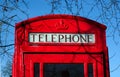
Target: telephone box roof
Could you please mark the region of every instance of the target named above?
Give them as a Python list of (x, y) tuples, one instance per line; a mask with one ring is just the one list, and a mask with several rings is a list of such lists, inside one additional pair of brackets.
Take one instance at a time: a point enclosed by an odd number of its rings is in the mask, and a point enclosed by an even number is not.
[(17, 23), (17, 27), (23, 25), (21, 26), (25, 25), (24, 26), (27, 24), (28, 24), (39, 21), (43, 20), (56, 19), (62, 19), (60, 18), (65, 19), (73, 19), (86, 22), (90, 24), (96, 25), (98, 27), (105, 30), (107, 27), (106, 26), (102, 24), (97, 22), (90, 19), (85, 18), (80, 16), (69, 15), (65, 14), (48, 14), (50, 15), (39, 16), (32, 18), (30, 18), (21, 22)]

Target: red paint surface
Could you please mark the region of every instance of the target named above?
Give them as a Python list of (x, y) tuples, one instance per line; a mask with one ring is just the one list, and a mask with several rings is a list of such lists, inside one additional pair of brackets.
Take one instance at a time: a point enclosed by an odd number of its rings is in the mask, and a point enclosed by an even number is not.
[[(35, 62), (39, 62), (40, 64), (40, 77), (43, 77), (43, 64), (46, 63), (84, 63), (84, 76), (87, 77), (88, 77), (87, 66), (88, 63), (93, 63), (93, 65), (94, 77), (109, 77), (109, 67), (108, 56), (108, 52), (106, 44), (106, 37), (105, 33), (106, 27), (103, 25), (94, 21), (84, 18), (76, 16), (66, 15), (49, 15), (45, 16), (42, 16), (26, 20), (17, 24), (16, 23), (15, 32), (15, 49), (13, 61), (13, 65), (12, 76), (15, 77), (33, 77), (33, 63)], [(77, 33), (75, 34), (84, 33), (89, 33), (95, 34), (95, 44), (48, 44), (42, 43), (44, 44), (34, 43), (29, 43), (29, 41), (28, 34), (33, 32), (37, 33)]]

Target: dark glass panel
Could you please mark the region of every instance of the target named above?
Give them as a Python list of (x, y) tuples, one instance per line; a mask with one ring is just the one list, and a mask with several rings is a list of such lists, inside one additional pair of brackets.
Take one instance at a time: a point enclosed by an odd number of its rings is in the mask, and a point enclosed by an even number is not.
[(88, 65), (88, 77), (93, 77), (93, 65), (94, 64), (90, 63)]
[(44, 77), (84, 77), (84, 66), (81, 62), (81, 64), (44, 64)]
[(34, 77), (40, 77), (40, 64), (38, 63), (34, 63)]

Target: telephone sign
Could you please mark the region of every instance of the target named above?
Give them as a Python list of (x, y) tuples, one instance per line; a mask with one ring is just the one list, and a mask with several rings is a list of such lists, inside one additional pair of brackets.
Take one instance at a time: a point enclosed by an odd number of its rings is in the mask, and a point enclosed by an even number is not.
[(93, 34), (73, 34), (59, 33), (29, 33), (29, 42), (36, 43), (89, 43), (87, 44), (91, 43), (95, 43), (95, 35)]

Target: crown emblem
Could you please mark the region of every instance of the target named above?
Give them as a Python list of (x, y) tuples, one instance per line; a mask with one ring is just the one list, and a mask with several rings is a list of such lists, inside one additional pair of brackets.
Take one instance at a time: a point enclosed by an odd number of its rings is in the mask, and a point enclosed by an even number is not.
[(63, 20), (60, 20), (60, 22), (58, 22), (55, 26), (57, 30), (66, 30), (70, 27), (69, 26), (65, 24)]

